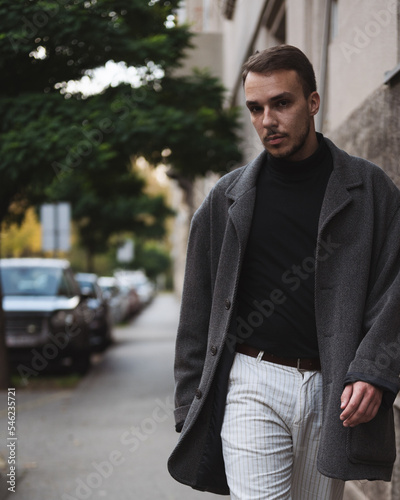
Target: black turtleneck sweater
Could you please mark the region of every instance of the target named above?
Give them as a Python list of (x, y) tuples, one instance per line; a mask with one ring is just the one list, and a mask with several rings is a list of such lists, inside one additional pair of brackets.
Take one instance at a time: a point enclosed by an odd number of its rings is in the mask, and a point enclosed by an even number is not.
[(269, 156), (258, 177), (254, 213), (242, 269), (238, 292), (237, 327), (237, 340), (275, 355), (289, 357), (318, 357), (314, 302), (315, 254), (319, 216), (325, 191), (333, 166), (331, 154), (322, 136), (318, 133), (319, 147), (311, 157), (299, 162), (291, 162)]

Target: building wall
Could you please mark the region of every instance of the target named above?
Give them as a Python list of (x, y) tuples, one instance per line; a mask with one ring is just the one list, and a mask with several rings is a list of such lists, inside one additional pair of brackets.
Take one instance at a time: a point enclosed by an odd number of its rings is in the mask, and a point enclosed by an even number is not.
[(329, 133), (329, 137), (341, 147), (351, 154), (357, 155), (368, 159), (382, 167), (399, 187), (400, 184), (400, 79), (400, 75), (388, 84), (381, 84), (366, 98), (362, 104), (349, 115), (343, 123)]
[(287, 0), (286, 4), (287, 14), (287, 24), (286, 43), (296, 46), (304, 52), (313, 64), (318, 83), (319, 85), (321, 64), (325, 14), (325, 2), (318, 0)]
[(386, 71), (392, 70), (400, 61), (398, 55), (397, 0), (338, 0), (338, 33), (329, 46), (329, 83), (327, 95), (327, 114), (324, 128), (329, 131), (334, 130), (338, 127), (382, 85)]
[(198, 69), (207, 69), (212, 75), (217, 77), (222, 80), (223, 76), (223, 69), (222, 65), (223, 57), (223, 45), (222, 47), (223, 38), (222, 33), (198, 33), (196, 32), (192, 40), (195, 49), (189, 49), (186, 53), (186, 57), (182, 68), (178, 68), (174, 73), (177, 76), (184, 76), (192, 73), (193, 70)]
[[(325, 2), (320, 0), (285, 0), (284, 4), (286, 16), (286, 30), (284, 42), (298, 46), (305, 52), (312, 62), (316, 73), (318, 87), (324, 95), (324, 115), (320, 129), (328, 135), (338, 129), (342, 129), (351, 115), (361, 107), (383, 84), (386, 72), (393, 70), (400, 61), (399, 20), (399, 0), (333, 0), (330, 25), (331, 31), (325, 61), (327, 65), (326, 84), (325, 89), (321, 86), (323, 82), (322, 67), (326, 9)], [(281, 3), (276, 0), (252, 0), (250, 10), (249, 3), (244, 0), (236, 0), (233, 18), (219, 23), (223, 37), (223, 82), (231, 94), (231, 103), (243, 106), (244, 102), (242, 87), (238, 84), (242, 64), (252, 52), (280, 43), (268, 27), (268, 6)], [(251, 152), (257, 153), (258, 149), (254, 147), (254, 135), (244, 114), (244, 145), (246, 160), (251, 156)], [(224, 4), (223, 0), (214, 0), (216, 5)], [(359, 146), (360, 154), (365, 149), (360, 142)]]
[(265, 0), (251, 0), (251, 8), (249, 8), (249, 2), (245, 0), (236, 0), (233, 20), (224, 19), (222, 28), (223, 30), (223, 66), (224, 70), (223, 83), (231, 95), (234, 91), (234, 88), (240, 76), (240, 70), (243, 63), (252, 51), (250, 47), (252, 38), (257, 27), (258, 22), (262, 12)]
[[(253, 158), (263, 149), (251, 125), (244, 102), (244, 95), (241, 83), (241, 66), (251, 53), (279, 43), (289, 43), (297, 46), (305, 52), (313, 64), (323, 104), (318, 121), (319, 130), (336, 141), (337, 145), (356, 155), (364, 157), (383, 167), (400, 187), (400, 177), (397, 159), (400, 155), (399, 133), (400, 108), (398, 85), (395, 77), (385, 85), (385, 75), (400, 64), (400, 0), (186, 0), (186, 20), (205, 36), (219, 36), (219, 45), (212, 43), (213, 51), (203, 45), (201, 64), (207, 65), (207, 59), (228, 90), (228, 105), (239, 105), (242, 111), (242, 148), (246, 162)], [(228, 4), (232, 7), (229, 20), (224, 15)], [(284, 12), (284, 34), (278, 26)], [(328, 43), (324, 51), (324, 39), (326, 35)]]
[[(319, 88), (323, 82), (322, 67), (326, 9), (326, 2), (322, 0), (245, 0), (185, 0), (183, 18), (191, 24), (196, 32), (220, 38), (218, 42), (209, 39), (209, 46), (199, 38), (199, 42), (195, 41), (201, 51), (201, 60), (198, 59), (199, 51), (191, 58), (197, 61), (197, 66), (209, 66), (219, 75), (228, 91), (229, 103), (244, 106), (244, 101), (240, 78), (242, 64), (252, 52), (283, 42), (295, 45), (304, 51), (313, 63)], [(325, 60), (327, 64), (327, 82), (325, 90), (320, 88), (325, 97), (325, 110), (322, 129), (327, 135), (344, 136), (348, 119), (357, 120), (357, 111), (364, 110), (371, 99), (380, 99), (374, 104), (378, 109), (390, 93), (385, 93), (385, 73), (394, 69), (400, 63), (399, 12), (400, 0), (331, 0), (331, 31)], [(259, 149), (253, 145), (254, 134), (250, 131), (248, 116), (244, 113), (243, 117), (244, 133), (244, 143), (250, 142), (250, 149), (257, 153)], [(283, 41), (274, 31), (277, 13), (283, 9), (285, 13), (285, 32)], [(365, 155), (366, 147), (363, 143), (364, 134), (358, 134), (357, 139), (350, 144), (355, 154)], [(234, 5), (232, 17), (228, 20), (223, 14), (227, 3)], [(391, 146), (393, 137), (386, 140)], [(378, 120), (381, 127), (383, 118)]]

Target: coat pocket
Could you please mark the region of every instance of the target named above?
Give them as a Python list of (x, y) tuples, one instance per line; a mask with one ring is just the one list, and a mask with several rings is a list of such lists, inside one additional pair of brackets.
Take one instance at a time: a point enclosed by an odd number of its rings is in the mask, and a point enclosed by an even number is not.
[(390, 466), (394, 463), (396, 456), (396, 449), (394, 429), (394, 425), (393, 408), (387, 409), (380, 407), (376, 416), (370, 422), (359, 425), (353, 428), (348, 429), (346, 448), (347, 456), (350, 462), (362, 464)]

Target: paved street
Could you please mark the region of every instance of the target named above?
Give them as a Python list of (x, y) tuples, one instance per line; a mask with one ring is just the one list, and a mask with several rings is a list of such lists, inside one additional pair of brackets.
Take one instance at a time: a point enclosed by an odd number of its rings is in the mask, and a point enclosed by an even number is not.
[(177, 439), (172, 416), (173, 388), (173, 355), (179, 305), (172, 295), (160, 295), (131, 325), (116, 330), (116, 344), (100, 358), (88, 376), (74, 389), (46, 391), (18, 390), (17, 395), (17, 407), (16, 424), (18, 473), (16, 493), (8, 493), (3, 472), (9, 455), (7, 445), (6, 392), (1, 392), (0, 419), (1, 433), (0, 450), (1, 490), (0, 499), (11, 498), (15, 500), (104, 500), (160, 500), (164, 499), (209, 500), (223, 497), (197, 492), (174, 481), (167, 472), (166, 461)]

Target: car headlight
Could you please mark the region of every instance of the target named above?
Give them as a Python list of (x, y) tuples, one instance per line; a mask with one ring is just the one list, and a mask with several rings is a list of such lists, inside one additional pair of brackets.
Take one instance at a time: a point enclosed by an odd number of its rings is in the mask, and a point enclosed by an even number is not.
[(60, 310), (53, 314), (51, 318), (51, 324), (53, 328), (59, 328), (67, 326), (71, 326), (73, 322), (73, 315), (70, 311), (66, 311)]

